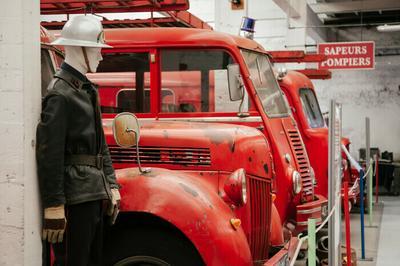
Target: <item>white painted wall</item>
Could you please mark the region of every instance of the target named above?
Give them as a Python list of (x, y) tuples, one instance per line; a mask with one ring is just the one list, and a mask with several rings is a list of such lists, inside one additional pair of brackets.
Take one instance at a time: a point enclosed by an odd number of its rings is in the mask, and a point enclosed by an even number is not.
[(313, 81), (316, 88), (318, 98), (323, 111), (329, 111), (329, 99), (335, 99), (343, 104), (343, 135), (349, 137), (351, 141), (351, 153), (358, 159), (358, 150), (365, 147), (365, 116), (370, 117), (371, 131), (371, 147), (379, 147), (382, 152), (386, 150), (394, 152), (394, 159), (400, 160), (400, 75), (400, 56), (382, 56), (376, 58), (376, 65), (375, 70), (355, 70), (351, 71), (345, 70), (340, 70), (332, 71), (332, 80), (318, 81)]
[[(371, 146), (380, 148), (381, 152), (387, 150), (394, 153), (395, 160), (400, 160), (400, 144), (399, 140), (400, 132), (400, 60), (400, 55), (394, 56), (377, 56), (375, 70), (340, 70), (332, 71), (333, 75), (331, 80), (321, 81), (313, 81), (316, 87), (319, 100), (324, 110), (328, 110), (328, 102), (330, 98), (334, 98), (343, 103), (343, 134), (349, 136), (352, 142), (351, 149), (351, 154), (358, 158), (358, 150), (365, 147), (365, 116), (370, 117), (371, 123)], [(375, 42), (376, 50), (376, 54), (391, 52), (398, 53), (400, 50), (400, 32), (386, 33), (379, 32), (374, 28), (346, 28), (335, 31), (335, 37), (337, 41), (355, 41), (366, 40)]]
[(39, 1), (23, 0), (14, 0), (12, 1), (2, 1), (2, 7), (0, 11), (0, 145), (1, 149), (0, 158), (0, 265), (4, 266), (27, 265), (41, 265), (41, 245), (39, 233), (39, 204), (37, 186), (36, 167), (34, 151), (35, 128), (38, 120), (40, 109), (40, 80)]
[(215, 29), (219, 31), (225, 32), (236, 35), (238, 34), (243, 16), (247, 16), (257, 20), (256, 25), (254, 39), (267, 49), (273, 50), (284, 49), (287, 31), (287, 19), (285, 13), (271, 0), (252, 0), (247, 2), (247, 10), (232, 10), (231, 5), (229, 1), (215, 1)]
[(208, 23), (211, 27), (215, 27), (215, 2), (219, 0), (190, 0), (190, 5), (189, 12), (190, 12), (204, 21)]

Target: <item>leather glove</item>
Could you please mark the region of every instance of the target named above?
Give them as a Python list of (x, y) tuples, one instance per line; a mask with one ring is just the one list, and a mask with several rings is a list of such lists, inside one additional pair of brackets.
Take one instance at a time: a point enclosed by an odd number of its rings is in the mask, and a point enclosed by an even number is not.
[(114, 224), (117, 217), (119, 213), (120, 203), (121, 197), (118, 189), (114, 188), (115, 189), (111, 189), (111, 201), (107, 211), (107, 215), (111, 217), (110, 221), (111, 225)]
[(42, 236), (43, 240), (47, 240), (48, 242), (53, 243), (62, 242), (66, 224), (65, 212), (64, 205), (59, 205), (61, 206), (45, 208), (44, 211), (43, 233)]

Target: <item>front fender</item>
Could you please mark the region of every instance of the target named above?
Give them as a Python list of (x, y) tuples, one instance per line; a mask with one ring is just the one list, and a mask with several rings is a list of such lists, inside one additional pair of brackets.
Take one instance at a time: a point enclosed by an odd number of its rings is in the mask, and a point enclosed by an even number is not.
[(121, 212), (140, 212), (151, 213), (172, 224), (182, 232), (194, 244), (206, 265), (252, 265), (251, 254), (246, 237), (241, 227), (236, 230), (230, 225), (230, 219), (235, 218), (234, 214), (217, 194), (217, 189), (198, 177), (185, 173), (156, 168), (152, 168), (151, 173), (141, 174), (136, 167), (116, 171), (119, 182), (122, 186), (121, 191)]
[(284, 244), (283, 226), (277, 209), (275, 205), (276, 204), (272, 204), (271, 216), (271, 241), (270, 241), (272, 246), (283, 246)]

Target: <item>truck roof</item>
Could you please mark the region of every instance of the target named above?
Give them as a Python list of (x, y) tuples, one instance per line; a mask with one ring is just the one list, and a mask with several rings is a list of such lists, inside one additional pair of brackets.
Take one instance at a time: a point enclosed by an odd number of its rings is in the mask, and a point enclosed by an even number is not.
[(306, 88), (314, 90), (314, 87), (310, 79), (305, 75), (297, 71), (292, 70), (287, 72), (287, 73), (283, 79), (279, 81), (280, 86), (284, 86), (287, 89), (296, 91), (303, 88)]
[(257, 50), (261, 52), (265, 52), (264, 48), (259, 44), (253, 40), (248, 39), (240, 36), (236, 36), (225, 33), (205, 29), (179, 28), (172, 27), (170, 28), (136, 28), (106, 29), (105, 32), (105, 38), (107, 43), (113, 46), (120, 47), (133, 45), (136, 47), (185, 47), (191, 46), (196, 47), (202, 46), (207, 47), (239, 47), (252, 50)]

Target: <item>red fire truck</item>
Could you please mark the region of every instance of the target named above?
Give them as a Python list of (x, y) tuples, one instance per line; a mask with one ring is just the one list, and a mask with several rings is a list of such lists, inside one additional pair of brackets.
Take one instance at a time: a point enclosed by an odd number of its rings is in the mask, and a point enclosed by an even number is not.
[[(127, 226), (134, 232), (144, 232), (143, 238), (148, 234), (149, 252), (155, 247), (151, 243), (158, 242), (147, 232), (158, 225), (168, 235), (172, 234), (189, 246), (198, 260), (210, 265), (233, 265), (262, 264), (277, 253), (278, 260), (284, 259), (285, 252), (279, 251), (289, 237), (284, 238), (284, 227), (289, 223), (295, 225), (297, 230), (302, 230), (306, 224), (307, 218), (314, 217), (319, 223), (323, 218), (321, 214), (327, 203), (324, 197), (314, 193), (312, 172), (301, 136), (285, 102), (275, 78), (267, 54), (261, 46), (252, 40), (206, 30), (174, 28), (152, 29), (112, 29), (106, 32), (106, 40), (115, 48), (103, 50), (103, 60), (97, 73), (88, 77), (99, 83), (105, 130), (115, 168), (121, 169), (117, 173), (122, 184), (123, 212), (113, 235), (118, 236), (115, 240), (121, 239), (126, 251), (118, 253), (120, 246), (114, 248), (112, 263), (130, 256), (135, 259), (134, 249), (141, 243), (127, 245), (134, 236), (126, 232)], [(134, 112), (139, 118), (141, 124), (140, 159), (145, 167), (155, 167), (149, 174), (143, 174), (133, 167), (138, 163), (133, 148), (123, 148), (116, 145), (111, 132), (111, 119), (119, 112)], [(242, 225), (238, 228), (232, 227), (236, 220), (240, 219)], [(231, 187), (238, 187), (232, 194)], [(269, 263), (277, 262), (274, 257)]]

